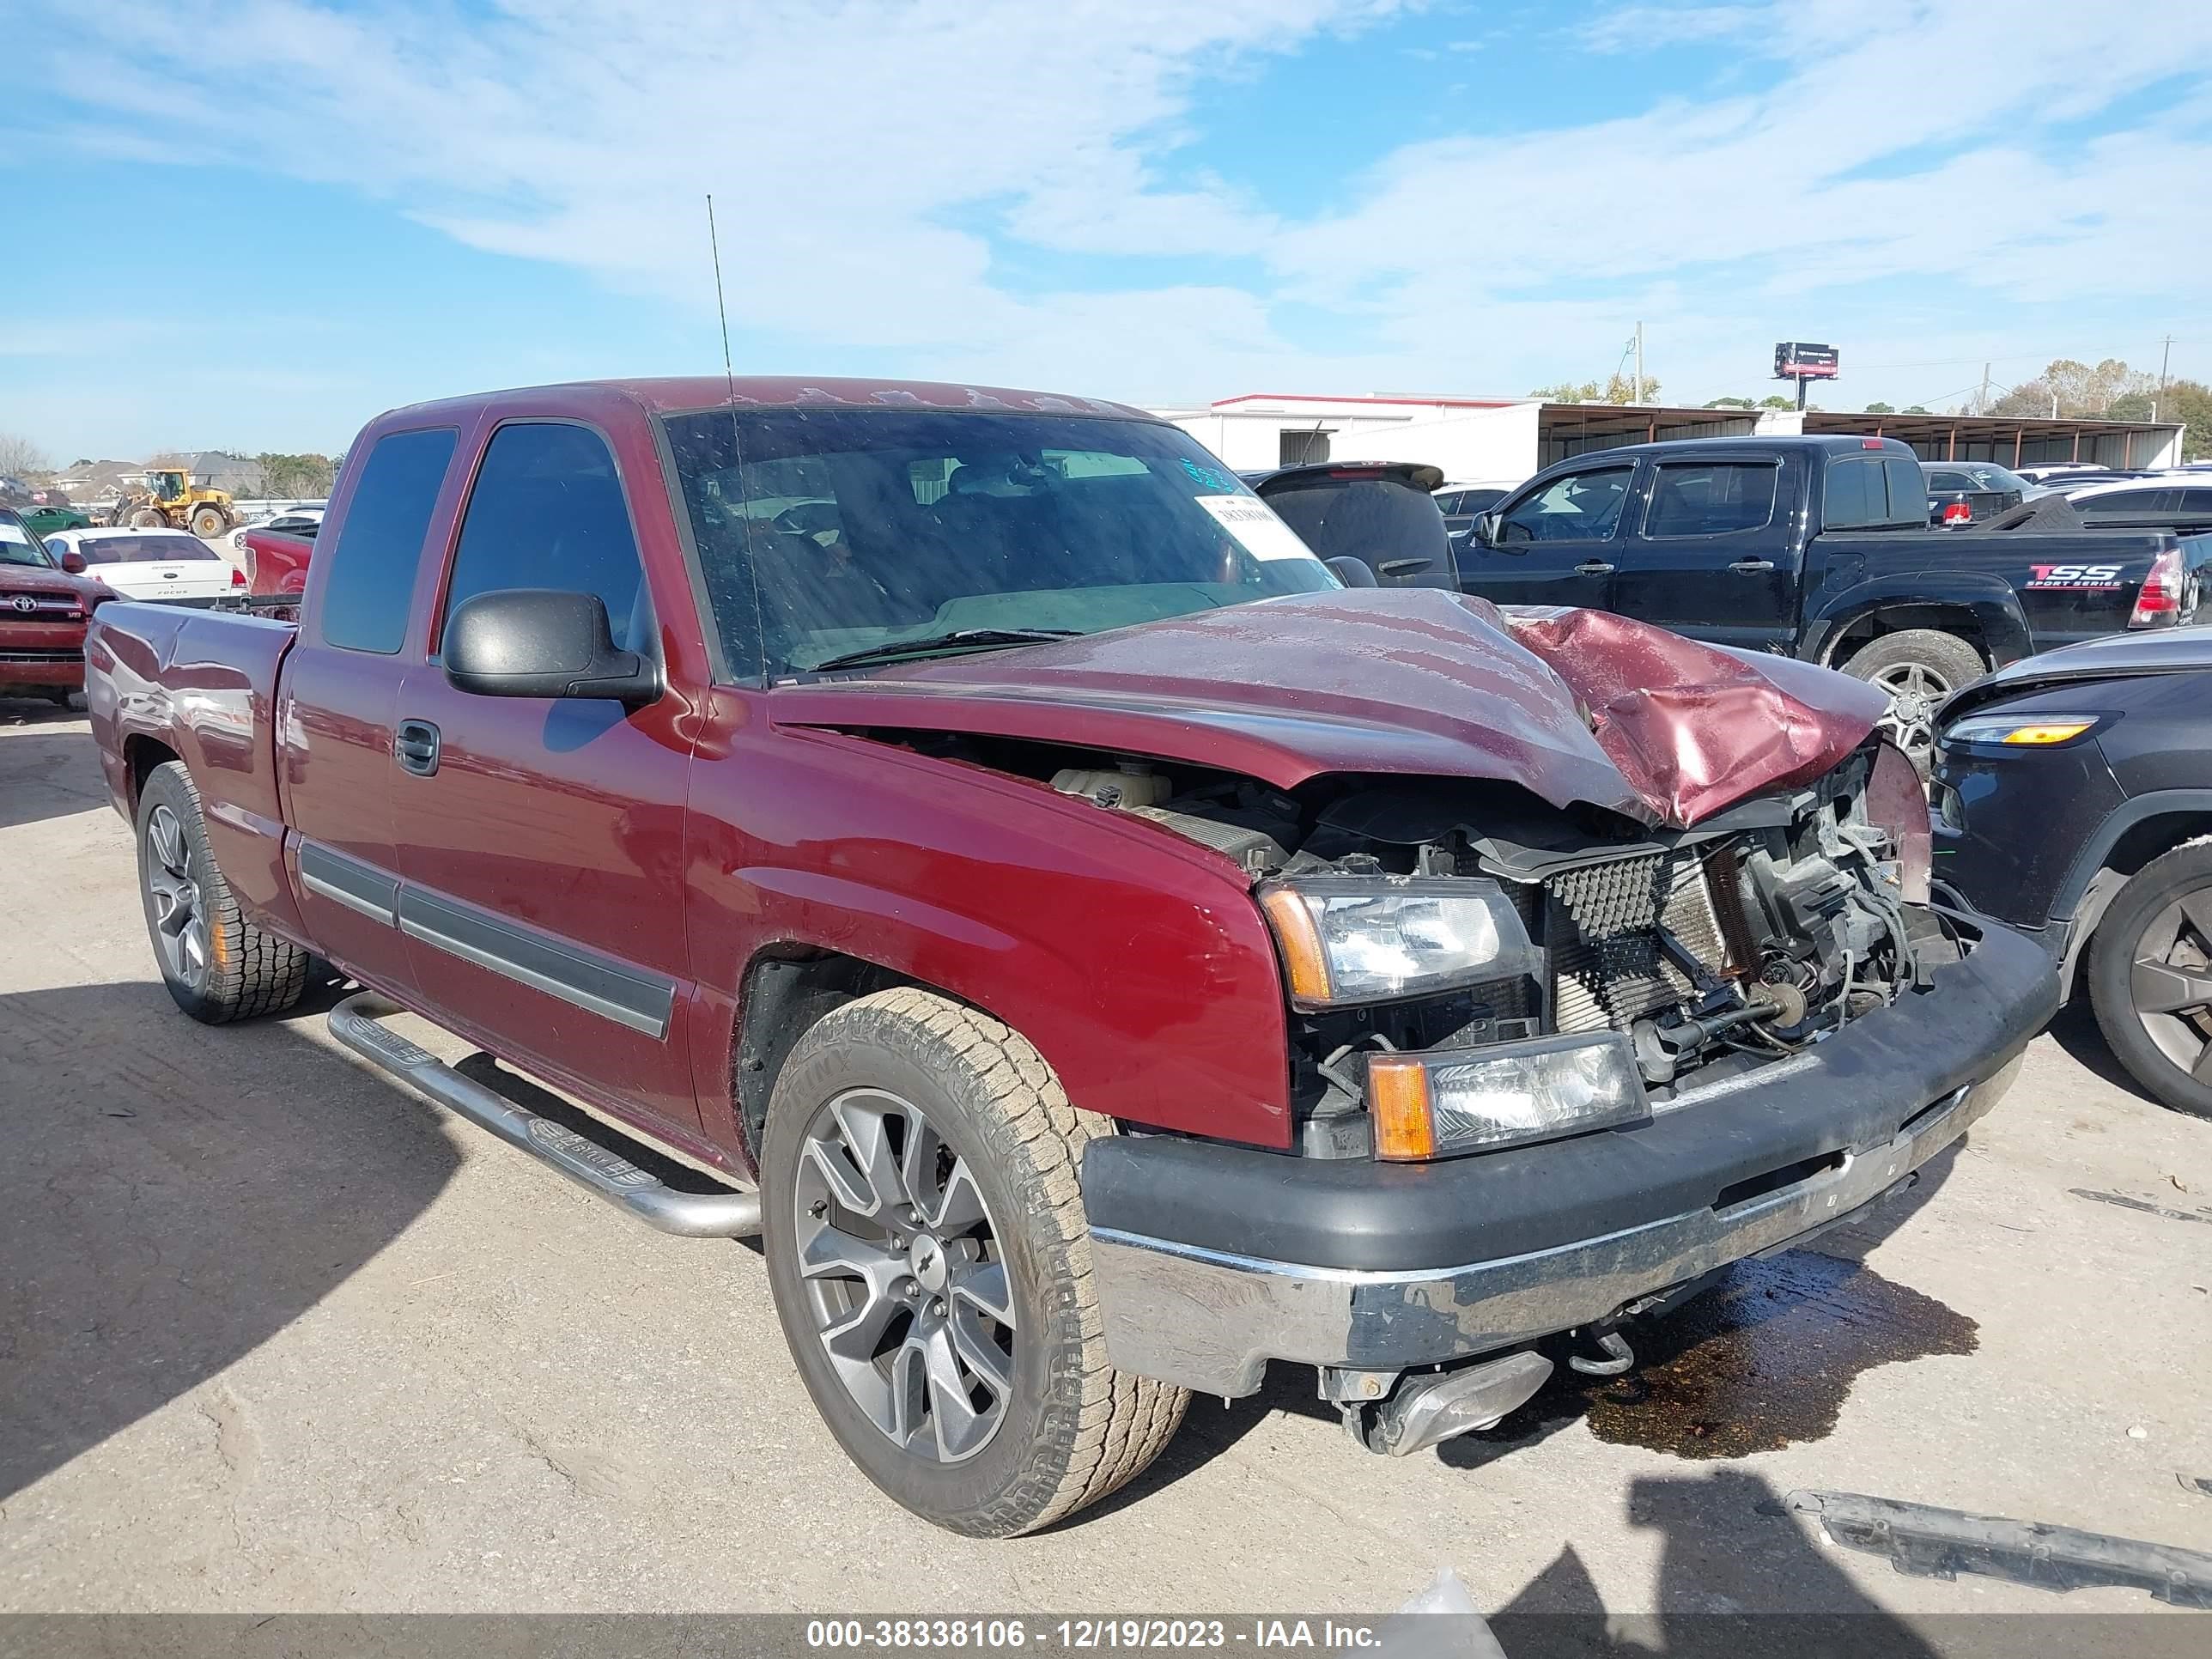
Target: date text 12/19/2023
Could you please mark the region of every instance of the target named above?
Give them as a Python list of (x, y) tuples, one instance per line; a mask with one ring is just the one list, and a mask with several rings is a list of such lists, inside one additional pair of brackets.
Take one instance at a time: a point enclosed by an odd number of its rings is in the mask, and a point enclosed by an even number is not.
[(1001, 1651), (1030, 1649), (1073, 1651), (1248, 1648), (1260, 1650), (1365, 1650), (1382, 1645), (1375, 1624), (1328, 1618), (1273, 1617), (1169, 1619), (1091, 1617), (1050, 1620), (1013, 1618), (933, 1618), (809, 1620), (805, 1634), (807, 1648), (821, 1650)]

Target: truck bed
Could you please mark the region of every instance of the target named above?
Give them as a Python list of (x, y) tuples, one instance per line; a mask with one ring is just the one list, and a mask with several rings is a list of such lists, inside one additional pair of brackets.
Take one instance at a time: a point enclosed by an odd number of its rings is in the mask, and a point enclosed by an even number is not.
[(248, 614), (143, 603), (114, 602), (95, 611), (86, 644), (88, 708), (111, 796), (125, 817), (135, 817), (138, 787), (153, 768), (171, 758), (185, 761), (199, 790), (211, 848), (241, 902), (298, 938), (299, 922), (283, 862), (284, 830), (276, 766), (272, 706), (280, 664), (296, 637), (294, 623)]

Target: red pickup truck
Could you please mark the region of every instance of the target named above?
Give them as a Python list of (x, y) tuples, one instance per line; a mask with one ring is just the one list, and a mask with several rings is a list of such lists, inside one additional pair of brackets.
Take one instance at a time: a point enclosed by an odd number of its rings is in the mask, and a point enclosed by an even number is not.
[[(1095, 400), (973, 386), (719, 379), (571, 386), (427, 404), (379, 417), (349, 450), (296, 621), (121, 604), (102, 608), (88, 640), (90, 710), (114, 805), (136, 826), (146, 915), (163, 980), (185, 1012), (216, 1023), (289, 1006), (321, 960), (358, 983), (331, 1022), (359, 1054), (653, 1226), (687, 1236), (763, 1235), (768, 1280), (800, 1376), (836, 1438), (884, 1491), (933, 1522), (984, 1536), (1041, 1528), (1123, 1483), (1162, 1449), (1191, 1393), (1249, 1395), (1271, 1361), (1310, 1366), (1361, 1444), (1400, 1455), (1498, 1421), (1561, 1364), (1617, 1370), (1624, 1327), (1738, 1259), (1805, 1237), (1896, 1190), (1996, 1102), (2057, 996), (2044, 953), (2006, 928), (1928, 902), (1929, 820), (1911, 765), (1873, 732), (1881, 696), (1825, 669), (1693, 642), (1598, 611), (1504, 611), (1446, 591), (1347, 586), (1215, 459), (1170, 425)], [(539, 1115), (495, 1067), (447, 1066), (388, 1021), (404, 1012), (462, 1037), (619, 1127), (592, 1139)], [(714, 1178), (656, 1178), (641, 1144)]]

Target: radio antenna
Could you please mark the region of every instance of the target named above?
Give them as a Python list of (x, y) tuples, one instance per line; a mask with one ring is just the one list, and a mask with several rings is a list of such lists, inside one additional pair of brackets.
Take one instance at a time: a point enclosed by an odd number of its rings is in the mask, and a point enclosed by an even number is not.
[[(730, 467), (734, 471), (740, 466), (737, 395), (728, 331), (727, 319), (712, 191), (705, 193), (710, 244), (724, 356), (727, 401), (732, 419)], [(751, 570), (749, 556), (746, 562), (753, 596), (754, 653), (761, 684), (765, 687), (769, 678), (767, 670), (764, 624), (757, 572)], [(750, 520), (741, 520), (740, 539), (746, 538)]]
[(727, 385), (732, 405), (735, 406), (734, 379), (728, 332), (726, 312), (712, 192), (706, 192), (706, 206), (709, 226), (710, 244)]

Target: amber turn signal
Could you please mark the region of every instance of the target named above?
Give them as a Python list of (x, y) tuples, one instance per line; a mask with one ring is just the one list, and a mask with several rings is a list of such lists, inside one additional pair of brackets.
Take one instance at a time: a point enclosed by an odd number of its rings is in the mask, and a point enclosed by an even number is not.
[(2066, 742), (2088, 730), (2094, 721), (2089, 720), (2022, 725), (2015, 728), (2002, 739), (2008, 745), (2048, 745)]
[(1430, 1107), (1428, 1069), (1417, 1059), (1376, 1056), (1368, 1062), (1368, 1090), (1376, 1158), (1393, 1161), (1419, 1160), (1434, 1157), (1436, 1149), (1433, 1120)]
[(1322, 945), (1311, 911), (1297, 893), (1289, 888), (1279, 887), (1263, 890), (1259, 901), (1273, 925), (1279, 943), (1291, 996), (1300, 1001), (1321, 1004), (1329, 1000), (1330, 983)]

